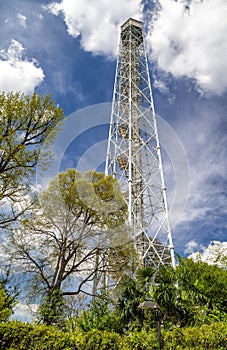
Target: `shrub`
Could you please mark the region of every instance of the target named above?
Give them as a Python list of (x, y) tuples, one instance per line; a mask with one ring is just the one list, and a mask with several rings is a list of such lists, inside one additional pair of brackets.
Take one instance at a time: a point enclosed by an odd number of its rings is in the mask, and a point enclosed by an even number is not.
[(195, 327), (179, 328), (165, 334), (164, 339), (165, 346), (170, 350), (178, 350), (185, 349), (183, 350), (200, 349), (227, 349), (227, 324), (224, 322), (217, 322), (210, 325), (204, 325), (200, 327)]
[(76, 343), (75, 335), (68, 333), (59, 331), (57, 328), (44, 325), (35, 325), (27, 324), (17, 321), (13, 321), (9, 322), (0, 324), (0, 338), (2, 341), (2, 346), (4, 350), (23, 350), (21, 349), (32, 350), (71, 350)]
[[(158, 350), (157, 337), (157, 330), (153, 329), (148, 332), (144, 330), (140, 331), (133, 331), (123, 336), (115, 332), (98, 330), (94, 329), (87, 332), (83, 332), (79, 331), (71, 332), (62, 331), (53, 326), (25, 324), (18, 321), (10, 321), (12, 322), (0, 323), (0, 349), (9, 350)], [(218, 322), (211, 325), (205, 325), (198, 327), (177, 328), (170, 332), (162, 332), (162, 349), (169, 350), (177, 350), (208, 349), (212, 350), (216, 349), (223, 350), (227, 349), (227, 325), (223, 322)]]

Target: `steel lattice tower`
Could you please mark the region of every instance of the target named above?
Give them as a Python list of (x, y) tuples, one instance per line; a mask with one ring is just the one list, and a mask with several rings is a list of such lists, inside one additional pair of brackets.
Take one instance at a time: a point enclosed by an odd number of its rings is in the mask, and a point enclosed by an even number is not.
[(132, 229), (132, 233), (136, 248), (144, 266), (151, 266), (156, 269), (163, 264), (171, 264), (175, 267), (174, 251), (168, 215), (168, 210), (166, 194), (156, 119), (151, 89), (147, 59), (144, 44), (141, 22), (130, 18), (121, 26), (120, 43), (116, 71), (112, 107), (106, 162), (106, 175), (111, 174), (119, 180), (122, 191), (128, 204), (128, 222)]

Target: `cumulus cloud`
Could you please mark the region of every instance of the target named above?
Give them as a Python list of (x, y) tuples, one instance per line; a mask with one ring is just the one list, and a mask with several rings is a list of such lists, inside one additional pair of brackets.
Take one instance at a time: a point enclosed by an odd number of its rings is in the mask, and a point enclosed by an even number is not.
[(30, 61), (23, 57), (24, 48), (22, 44), (16, 40), (12, 39), (7, 51), (2, 49), (0, 52), (0, 73), (1, 77), (0, 84), (0, 91), (20, 91), (26, 93), (32, 92), (36, 86), (37, 86), (43, 81), (44, 77), (44, 73), (42, 69), (37, 66), (37, 62), (34, 58)]
[(54, 2), (45, 7), (55, 15), (63, 15), (67, 28), (68, 34), (76, 38), (80, 36), (81, 45), (84, 50), (98, 54), (102, 54), (111, 56), (116, 54), (118, 45), (120, 25), (130, 17), (137, 19), (140, 19), (142, 11), (142, 0), (126, 0), (122, 2), (121, 0), (95, 0), (97, 1), (85, 0), (82, 2), (71, 0), (62, 0), (60, 3)]
[(225, 73), (227, 69), (227, 42), (226, 38), (227, 26), (226, 16), (227, 10), (227, 4), (226, 0), (205, 0), (178, 1), (168, 0), (160, 0), (160, 7), (155, 15), (147, 37), (147, 42), (153, 57), (156, 57), (160, 69), (177, 77), (181, 77), (186, 76), (193, 79), (197, 82), (198, 89), (202, 92), (210, 92), (220, 95), (227, 89), (227, 76)]
[(200, 247), (201, 249), (205, 247), (202, 246), (198, 246), (200, 245), (194, 240), (192, 240), (186, 243), (184, 253), (187, 254), (191, 254), (195, 252), (196, 250), (197, 252)]
[(205, 247), (201, 245), (199, 246), (195, 241), (191, 241), (186, 244), (186, 246), (185, 253), (189, 253), (190, 254), (188, 257), (196, 261), (202, 261), (212, 265), (217, 265), (221, 267), (226, 267), (227, 265), (227, 242), (213, 241), (206, 247)]

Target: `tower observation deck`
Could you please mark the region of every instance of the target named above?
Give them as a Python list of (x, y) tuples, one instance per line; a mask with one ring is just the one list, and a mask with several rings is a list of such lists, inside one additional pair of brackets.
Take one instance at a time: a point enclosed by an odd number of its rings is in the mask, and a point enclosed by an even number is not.
[(130, 18), (121, 26), (120, 43), (116, 69), (108, 143), (106, 159), (106, 175), (111, 174), (118, 179), (123, 193), (128, 205), (128, 219), (136, 249), (140, 258), (142, 266), (150, 266), (155, 269), (164, 264), (171, 264), (175, 268), (174, 250), (168, 215), (168, 210), (161, 155), (156, 119), (149, 75), (148, 64), (145, 49), (141, 22)]

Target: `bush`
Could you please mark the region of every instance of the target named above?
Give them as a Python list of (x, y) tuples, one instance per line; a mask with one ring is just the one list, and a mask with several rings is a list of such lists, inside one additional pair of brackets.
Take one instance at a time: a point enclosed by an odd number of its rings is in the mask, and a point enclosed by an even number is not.
[(143, 330), (141, 331), (134, 331), (123, 337), (122, 346), (120, 349), (125, 350), (143, 350), (158, 349), (158, 347), (157, 336), (156, 331), (151, 331), (147, 332)]
[(200, 327), (195, 327), (179, 328), (165, 334), (164, 339), (165, 346), (170, 350), (178, 350), (185, 349), (183, 350), (200, 349), (223, 349), (223, 350), (227, 348), (227, 324), (224, 322), (217, 322), (210, 325), (204, 325)]
[(117, 350), (122, 348), (120, 347), (121, 341), (121, 336), (118, 334), (114, 332), (105, 331), (93, 330), (94, 331), (90, 331), (83, 334), (83, 339), (81, 343), (79, 345), (79, 350), (81, 349), (104, 350), (116, 349)]
[(70, 350), (80, 350), (84, 349), (101, 350), (120, 349), (119, 345), (121, 342), (121, 335), (112, 332), (93, 330), (85, 333), (79, 332), (74, 333), (70, 332), (61, 331), (55, 327), (44, 325), (35, 325), (27, 324), (17, 321), (12, 321), (10, 322), (0, 324), (0, 350), (2, 345), (3, 350)]
[[(18, 321), (11, 321), (13, 322), (0, 323), (0, 349), (9, 350), (158, 350), (157, 337), (157, 330), (155, 329), (148, 332), (144, 330), (140, 331), (133, 331), (123, 336), (115, 332), (96, 330), (91, 330), (87, 332), (76, 331), (72, 332), (61, 331), (54, 326), (25, 324)], [(223, 322), (219, 322), (211, 325), (204, 325), (200, 327), (177, 328), (170, 332), (163, 332), (162, 337), (162, 350), (177, 350), (208, 349), (212, 350), (216, 349), (223, 350), (227, 349), (227, 325)]]
[(76, 343), (75, 335), (60, 331), (54, 327), (43, 325), (35, 325), (27, 324), (17, 321), (8, 322), (0, 324), (0, 338), (2, 342), (2, 348), (5, 350), (20, 350), (24, 349), (29, 350), (71, 350)]

